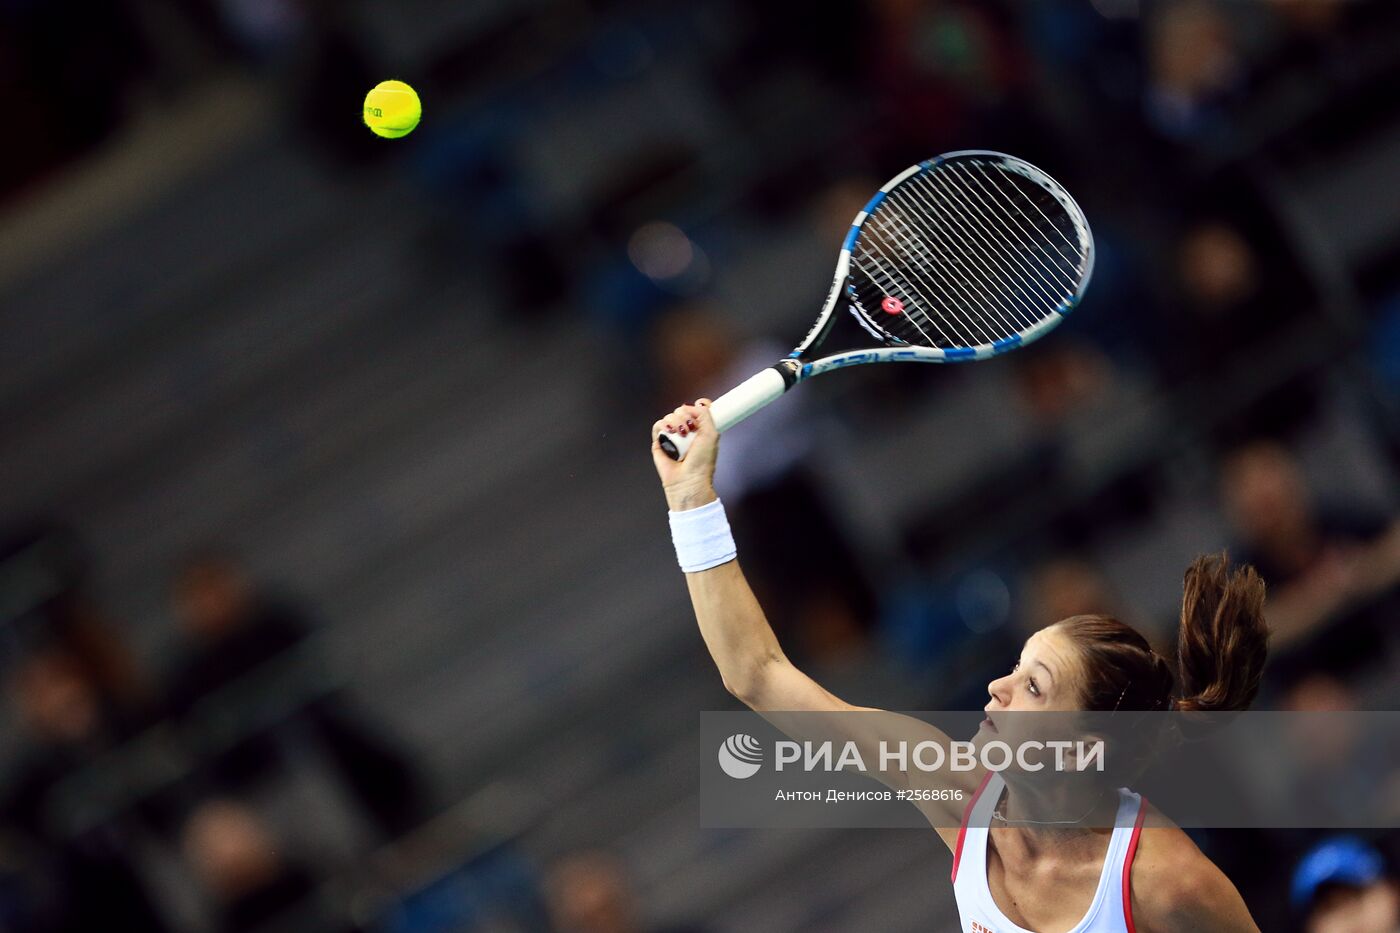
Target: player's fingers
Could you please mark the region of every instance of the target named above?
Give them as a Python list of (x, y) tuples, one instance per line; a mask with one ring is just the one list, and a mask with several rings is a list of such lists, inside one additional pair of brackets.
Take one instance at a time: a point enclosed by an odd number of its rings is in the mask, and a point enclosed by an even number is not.
[(674, 410), (667, 422), (673, 426), (674, 433), (687, 436), (697, 430), (700, 423), (697, 417), (697, 410), (692, 406), (683, 404)]
[(706, 429), (713, 432), (713, 420), (708, 409), (709, 399), (702, 399), (693, 404), (684, 404), (678, 407), (669, 415), (661, 419), (653, 426), (656, 434), (663, 430), (683, 436), (688, 436)]
[(703, 428), (714, 428), (713, 416), (710, 407), (713, 401), (705, 397), (696, 400), (694, 407), (696, 412), (695, 419)]
[(677, 426), (684, 423), (684, 419), (674, 412), (654, 422), (651, 429), (651, 440), (653, 448), (658, 448), (660, 435), (664, 433), (678, 433)]

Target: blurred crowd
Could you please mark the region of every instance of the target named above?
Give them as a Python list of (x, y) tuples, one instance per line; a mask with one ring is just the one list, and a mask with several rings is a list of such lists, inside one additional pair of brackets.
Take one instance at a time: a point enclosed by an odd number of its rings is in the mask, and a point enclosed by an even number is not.
[[(424, 819), (424, 790), (411, 762), (341, 694), (320, 666), (305, 608), (256, 585), (235, 557), (212, 551), (193, 554), (172, 576), (169, 597), (178, 648), (168, 670), (159, 675), (144, 670), (89, 592), (86, 559), (71, 531), (52, 526), (32, 528), (6, 542), (4, 550), (13, 617), (7, 621), (8, 680), (23, 741), (0, 803), (7, 880), (3, 912), (7, 930), (174, 929), (167, 905), (155, 900), (148, 881), (170, 869), (207, 894), (211, 929), (250, 930), (288, 910), (311, 911), (318, 883), (299, 859), (315, 854), (315, 825), (295, 816), (310, 794), (344, 800), (368, 839), (393, 840)], [(269, 815), (281, 812), (286, 821), (274, 826)]]
[[(820, 5), (543, 0), (510, 5), (478, 31), (405, 62), (375, 44), (372, 24), (393, 10), (316, 0), (10, 0), (0, 4), (0, 95), (25, 144), (0, 147), (0, 203), (24, 197), (200, 82), (229, 71), (274, 81), (288, 122), (334, 172), (392, 157), (353, 121), (358, 98), (391, 65), (416, 78), (432, 116), (395, 157), (424, 196), (430, 274), (448, 274), (463, 251), (486, 255), (515, 327), (574, 313), (598, 330), (601, 360), (647, 360), (603, 369), (616, 405), (638, 424), (681, 400), (719, 392), (782, 355), (824, 283), (794, 289), (766, 316), (728, 309), (720, 268), (763, 241), (808, 236), (833, 255), (840, 231), (884, 175), (942, 150), (999, 148), (1045, 166), (1078, 197), (1096, 231), (1097, 279), (1070, 326), (1007, 364), (1022, 455), (954, 490), (932, 490), (904, 527), (887, 529), (897, 558), (873, 551), (814, 460), (825, 431), (900, 422), (926, 403), (925, 373), (867, 373), (827, 406), (799, 394), (726, 439), (718, 478), (750, 577), (784, 641), (803, 662), (831, 669), (891, 661), (927, 673), (926, 709), (970, 704), (1027, 633), (1072, 613), (1111, 612), (1164, 640), (1175, 622), (1114, 586), (1099, 559), (1122, 534), (1153, 535), (1188, 459), (1194, 491), (1227, 530), (1233, 557), (1254, 563), (1269, 584), (1273, 655), (1262, 705), (1286, 709), (1392, 708), (1400, 654), (1400, 421), (1400, 275), (1395, 242), (1348, 271), (1351, 299), (1339, 304), (1296, 236), (1261, 164), (1318, 158), (1400, 114), (1400, 5), (1378, 2), (1151, 0), (871, 0)], [(167, 930), (193, 916), (209, 930), (551, 929), (564, 933), (632, 933), (646, 928), (624, 864), (608, 852), (574, 852), (545, 867), (489, 845), (389, 906), (346, 913), (330, 888), (367, 852), (410, 846), (442, 806), (410, 754), (349, 699), (317, 646), (315, 609), (253, 577), (238, 555), (202, 548), (168, 569), (174, 655), (163, 666), (137, 655), (103, 607), (80, 531), (47, 519), (13, 524), (0, 547), (0, 626), (16, 739), (0, 799), (0, 931)], [(1400, 928), (1400, 838), (1217, 832), (1200, 841), (1238, 883), (1264, 929), (1390, 933)], [(697, 74), (729, 152), (679, 128), (591, 141), (566, 196), (545, 197), (523, 151), (559, 117), (680, 61)], [(1303, 455), (1340, 381), (1367, 415), (1357, 454), (1378, 463), (1388, 494), (1321, 486)], [(1087, 468), (1082, 439), (1131, 398), (1150, 398), (1156, 427), (1129, 458)], [(355, 838), (327, 838), (316, 810), (336, 806)], [(1012, 529), (995, 540), (973, 537), (983, 526)]]

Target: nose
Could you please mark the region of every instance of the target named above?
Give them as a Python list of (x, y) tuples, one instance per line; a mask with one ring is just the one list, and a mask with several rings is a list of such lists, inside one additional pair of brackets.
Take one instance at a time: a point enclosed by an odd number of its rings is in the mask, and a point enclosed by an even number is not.
[(987, 687), (990, 699), (989, 706), (993, 703), (1003, 707), (1008, 704), (1010, 684), (1010, 679), (1009, 675), (990, 681)]

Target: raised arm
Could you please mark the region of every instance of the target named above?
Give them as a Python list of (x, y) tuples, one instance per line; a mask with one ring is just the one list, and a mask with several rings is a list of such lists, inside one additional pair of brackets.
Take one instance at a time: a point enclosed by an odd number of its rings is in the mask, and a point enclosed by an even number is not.
[[(686, 573), (687, 585), (702, 636), (728, 691), (754, 710), (815, 711), (841, 711), (857, 709), (827, 691), (789, 662), (736, 560), (731, 560), (707, 570)], [(709, 416), (709, 399), (700, 399), (693, 405), (682, 406), (652, 427), (652, 453), (671, 512), (686, 512), (716, 502), (713, 479), (718, 449), (718, 435)], [(670, 460), (655, 440), (662, 429), (676, 429), (694, 438), (683, 463)]]
[[(799, 722), (815, 727), (824, 739), (856, 741), (866, 762), (878, 761), (878, 747), (881, 740), (909, 742), (934, 741), (947, 746), (948, 736), (933, 726), (914, 718), (847, 703), (824, 688), (788, 660), (735, 558), (706, 569), (686, 573), (687, 585), (701, 634), (728, 691), (755, 711), (862, 713), (869, 715), (834, 716), (825, 720), (774, 719), (785, 732)], [(652, 454), (671, 512), (684, 513), (716, 502), (713, 480), (719, 439), (708, 410), (709, 399), (700, 399), (693, 405), (682, 406), (652, 426)], [(956, 835), (956, 816), (961, 814), (963, 802), (955, 798), (925, 805), (926, 813), (946, 840)], [(951, 787), (968, 792), (980, 782), (982, 773), (918, 774), (918, 786)], [(683, 431), (694, 438), (682, 463), (667, 457), (655, 440), (662, 430)], [(893, 787), (909, 787), (911, 775), (900, 770), (870, 775)], [(945, 834), (951, 813), (955, 816), (951, 834)]]

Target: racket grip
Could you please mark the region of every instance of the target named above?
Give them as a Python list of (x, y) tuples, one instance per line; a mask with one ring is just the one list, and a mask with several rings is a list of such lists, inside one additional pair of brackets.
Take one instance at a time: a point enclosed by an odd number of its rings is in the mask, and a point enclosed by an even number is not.
[[(710, 407), (711, 417), (721, 434), (780, 397), (794, 381), (781, 363), (758, 373), (713, 401)], [(693, 440), (693, 435), (682, 436), (672, 432), (662, 432), (657, 439), (662, 449), (673, 460), (682, 461)]]

